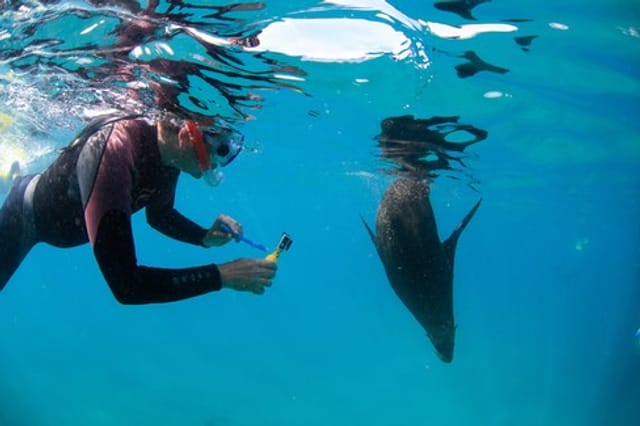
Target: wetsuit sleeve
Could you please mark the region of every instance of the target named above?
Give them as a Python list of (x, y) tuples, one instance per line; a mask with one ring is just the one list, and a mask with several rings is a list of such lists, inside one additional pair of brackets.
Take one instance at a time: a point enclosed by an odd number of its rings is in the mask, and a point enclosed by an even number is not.
[(122, 304), (136, 304), (161, 303), (181, 300), (221, 289), (221, 280), (219, 271), (216, 265), (212, 264), (204, 266), (180, 269), (167, 269), (146, 267), (137, 265), (133, 238), (130, 217), (121, 211), (111, 210), (104, 215), (98, 227), (94, 245), (94, 253), (100, 268), (116, 299)]
[(165, 235), (176, 240), (196, 245), (203, 246), (202, 242), (207, 230), (193, 222), (184, 216), (174, 208), (175, 189), (177, 182), (177, 173), (170, 178), (166, 179), (166, 183), (157, 196), (154, 197), (146, 207), (146, 216), (148, 224)]

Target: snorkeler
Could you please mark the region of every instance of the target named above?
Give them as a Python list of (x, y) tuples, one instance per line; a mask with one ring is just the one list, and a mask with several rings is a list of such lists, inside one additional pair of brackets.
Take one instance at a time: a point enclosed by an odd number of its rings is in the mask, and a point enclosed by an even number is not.
[(202, 228), (174, 209), (174, 199), (179, 173), (185, 172), (196, 178), (204, 177), (209, 184), (216, 185), (222, 180), (221, 168), (229, 164), (242, 150), (241, 138), (236, 132), (212, 122), (200, 123), (166, 114), (153, 122), (139, 116), (109, 116), (96, 119), (85, 128), (44, 172), (17, 178), (0, 211), (0, 290), (4, 287), (34, 245), (43, 242), (58, 247), (71, 247), (90, 242), (97, 262), (107, 283), (116, 299), (123, 304), (163, 303), (185, 299), (225, 288), (262, 294), (274, 278), (277, 267), (275, 263), (262, 259), (240, 259), (219, 265), (211, 264), (181, 269), (171, 269), (143, 266), (137, 263), (131, 221), (132, 214), (144, 208), (149, 225), (173, 239), (204, 247), (220, 246), (243, 235), (242, 225), (229, 216), (219, 215), (209, 229)]

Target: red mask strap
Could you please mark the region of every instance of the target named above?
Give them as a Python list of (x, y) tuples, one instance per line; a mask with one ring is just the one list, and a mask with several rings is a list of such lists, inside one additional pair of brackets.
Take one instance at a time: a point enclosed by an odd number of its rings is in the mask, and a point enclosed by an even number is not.
[(203, 172), (211, 169), (211, 165), (209, 156), (205, 145), (204, 138), (201, 130), (198, 125), (194, 121), (188, 120), (184, 120), (191, 140), (196, 153), (197, 159), (200, 167)]

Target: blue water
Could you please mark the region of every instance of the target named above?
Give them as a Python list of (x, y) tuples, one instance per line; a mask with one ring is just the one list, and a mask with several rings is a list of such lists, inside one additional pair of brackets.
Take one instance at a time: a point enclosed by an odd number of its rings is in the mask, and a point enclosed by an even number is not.
[[(263, 54), (306, 71), (296, 91), (268, 83), (259, 108), (243, 108), (241, 112), (256, 118), (240, 122), (249, 148), (225, 170), (226, 182), (214, 189), (185, 176), (178, 185), (177, 208), (204, 226), (222, 212), (241, 220), (247, 237), (272, 247), (284, 230), (295, 239), (292, 248), (282, 256), (275, 285), (262, 296), (224, 291), (173, 304), (135, 307), (118, 305), (102, 278), (88, 245), (66, 250), (37, 245), (0, 295), (0, 426), (117, 425), (276, 426), (353, 425), (545, 425), (640, 425), (640, 207), (640, 7), (637, 1), (590, 0), (553, 3), (492, 1), (475, 7), (475, 22), (433, 7), (432, 2), (366, 1), (374, 10), (313, 2), (268, 2), (263, 10), (244, 13), (240, 28), (264, 28), (282, 18), (358, 18), (387, 25), (412, 41), (409, 56), (397, 58), (391, 51), (361, 62), (305, 59), (275, 51)], [(486, 140), (467, 149), (464, 168), (435, 179), (432, 198), (441, 237), (445, 238), (480, 196), (484, 203), (458, 243), (455, 272), (456, 349), (452, 365), (441, 363), (422, 329), (396, 297), (358, 215), (373, 223), (381, 195), (393, 179), (374, 139), (384, 118), (405, 114), (422, 118), (453, 115), (490, 133)], [(22, 98), (12, 90), (25, 66), (11, 54), (0, 63), (4, 115), (12, 118), (0, 127), (0, 167), (19, 149), (26, 152), (25, 171), (41, 170), (83, 122), (81, 97), (60, 97), (44, 89)], [(262, 255), (244, 243), (204, 251), (157, 235), (138, 214), (133, 220), (139, 264), (179, 267)], [(410, 24), (417, 19), (451, 25), (502, 23), (504, 19), (527, 18), (514, 33), (491, 32), (468, 39), (444, 39)], [(463, 80), (454, 70), (469, 49), (487, 62), (510, 70), (505, 74), (482, 72)], [(71, 20), (34, 15), (38, 29), (47, 36), (73, 28)], [(52, 63), (44, 63), (22, 88), (51, 87)], [(234, 111), (204, 84), (190, 87), (233, 117)], [(10, 2), (3, 2), (1, 43), (12, 43)], [(238, 54), (247, 64), (246, 76), (265, 65), (256, 52)], [(512, 37), (537, 35), (526, 52)], [(87, 88), (87, 81), (71, 81), (65, 90)], [(91, 49), (69, 35), (73, 49)], [(185, 49), (190, 40), (180, 39), (173, 46)], [(354, 36), (342, 38), (347, 47)]]

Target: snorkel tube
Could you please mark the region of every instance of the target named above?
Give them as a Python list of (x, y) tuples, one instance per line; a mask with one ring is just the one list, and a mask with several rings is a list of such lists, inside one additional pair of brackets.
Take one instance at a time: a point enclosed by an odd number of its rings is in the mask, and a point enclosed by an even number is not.
[(204, 140), (203, 134), (200, 128), (194, 121), (190, 120), (185, 120), (186, 127), (195, 151), (200, 168), (203, 172), (207, 170), (211, 169), (211, 164), (208, 152), (207, 152)]

